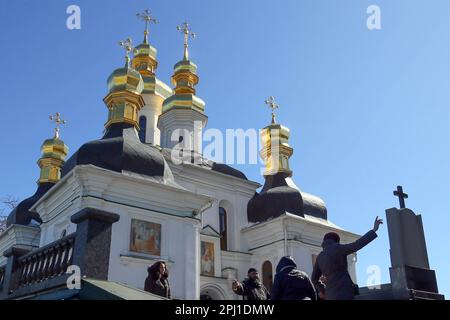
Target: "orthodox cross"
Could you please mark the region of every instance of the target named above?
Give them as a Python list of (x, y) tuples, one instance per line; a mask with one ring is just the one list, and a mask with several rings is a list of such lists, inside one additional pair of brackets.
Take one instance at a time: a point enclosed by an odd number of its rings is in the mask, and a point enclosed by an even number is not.
[(57, 112), (53, 115), (49, 116), (49, 118), (50, 120), (55, 122), (55, 134), (54, 138), (57, 139), (59, 138), (60, 126), (65, 124), (67, 123), (66, 120), (61, 119), (61, 114), (58, 112)]
[(120, 40), (119, 45), (126, 51), (126, 55), (125, 58), (126, 62), (125, 67), (129, 68), (130, 57), (129, 55), (133, 48), (132, 45), (132, 39), (130, 38), (125, 39), (127, 40), (121, 41)]
[(404, 193), (403, 190), (402, 186), (397, 186), (397, 190), (396, 190), (392, 193), (399, 198), (400, 208), (405, 208), (405, 199), (409, 198), (408, 197), (408, 194)]
[(188, 60), (189, 59), (188, 46), (188, 41), (189, 37), (193, 39), (195, 39), (196, 35), (189, 27), (189, 24), (186, 22), (179, 26), (177, 26), (177, 30), (181, 32), (184, 36), (184, 60)]
[(275, 124), (275, 110), (280, 107), (279, 106), (275, 101), (275, 97), (274, 96), (270, 96), (266, 101), (265, 99), (265, 104), (269, 106), (270, 109), (271, 107), (272, 113), (272, 124)]
[(141, 13), (137, 13), (136, 15), (138, 18), (139, 19), (145, 22), (144, 41), (144, 43), (148, 44), (149, 25), (149, 24), (154, 23), (152, 24), (157, 24), (158, 22), (151, 14), (150, 10), (148, 8)]

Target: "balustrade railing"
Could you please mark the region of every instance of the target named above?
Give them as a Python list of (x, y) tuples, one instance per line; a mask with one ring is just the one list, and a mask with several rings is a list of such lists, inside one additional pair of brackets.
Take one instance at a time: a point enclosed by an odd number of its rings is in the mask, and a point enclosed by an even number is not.
[(16, 289), (62, 275), (66, 272), (68, 266), (72, 264), (73, 252), (75, 240), (75, 233), (74, 233), (29, 253), (19, 258), (17, 262), (18, 266), (15, 272), (15, 282), (13, 286)]

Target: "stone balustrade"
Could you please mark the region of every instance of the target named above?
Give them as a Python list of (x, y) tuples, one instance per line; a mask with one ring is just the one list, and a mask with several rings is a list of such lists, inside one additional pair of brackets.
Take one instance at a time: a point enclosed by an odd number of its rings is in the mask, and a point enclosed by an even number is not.
[(56, 277), (65, 273), (68, 266), (72, 264), (73, 253), (75, 241), (75, 233), (74, 233), (52, 243), (37, 250), (31, 252), (19, 258), (17, 268), (15, 272), (14, 282), (11, 289), (14, 290), (25, 286), (44, 281), (51, 278)]

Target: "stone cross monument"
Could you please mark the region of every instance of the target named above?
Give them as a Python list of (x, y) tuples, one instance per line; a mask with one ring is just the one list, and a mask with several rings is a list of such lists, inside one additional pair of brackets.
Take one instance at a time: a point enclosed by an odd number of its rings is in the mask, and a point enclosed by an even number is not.
[(416, 295), (421, 295), (422, 298), (429, 298), (434, 299), (439, 298), (436, 278), (434, 270), (430, 269), (424, 232), (421, 215), (417, 215), (411, 210), (405, 207), (405, 200), (408, 196), (399, 185), (393, 195), (399, 197), (400, 209), (395, 208), (387, 209), (386, 214), (390, 245), (390, 251), (391, 263), (390, 274), (393, 293), (399, 298), (406, 298), (414, 294), (416, 298), (421, 298)]

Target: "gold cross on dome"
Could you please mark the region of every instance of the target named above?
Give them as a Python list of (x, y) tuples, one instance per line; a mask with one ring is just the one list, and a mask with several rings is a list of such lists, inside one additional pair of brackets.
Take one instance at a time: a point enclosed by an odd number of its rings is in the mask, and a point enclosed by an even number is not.
[(127, 40), (121, 41), (120, 40), (119, 44), (126, 52), (125, 61), (126, 59), (126, 67), (129, 67), (130, 57), (129, 55), (133, 48), (132, 45), (132, 39), (130, 38), (125, 39)]
[(184, 36), (184, 60), (188, 60), (189, 59), (188, 46), (188, 39), (190, 38), (195, 39), (196, 35), (189, 27), (189, 24), (186, 22), (185, 21), (182, 25), (178, 26), (177, 25), (177, 30), (181, 32)]
[(279, 108), (279, 105), (275, 102), (275, 98), (274, 96), (270, 96), (266, 101), (265, 99), (265, 104), (269, 106), (270, 109), (271, 107), (272, 113), (272, 124), (276, 123), (275, 122), (275, 110)]
[(152, 24), (157, 24), (158, 22), (151, 14), (150, 10), (149, 9), (145, 9), (142, 13), (137, 13), (136, 15), (138, 18), (139, 19), (145, 22), (144, 41), (144, 43), (148, 43), (149, 25), (149, 24), (154, 23)]
[(59, 138), (60, 126), (65, 124), (68, 122), (65, 120), (61, 119), (61, 114), (58, 112), (57, 112), (53, 115), (49, 116), (49, 119), (54, 122), (55, 122), (55, 134), (54, 138), (57, 139)]

